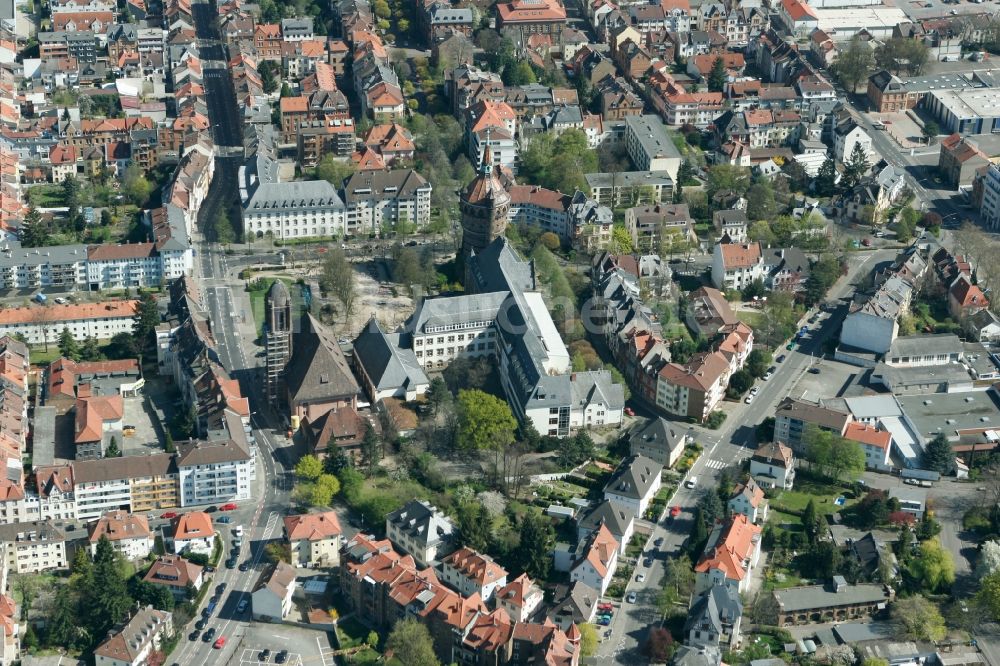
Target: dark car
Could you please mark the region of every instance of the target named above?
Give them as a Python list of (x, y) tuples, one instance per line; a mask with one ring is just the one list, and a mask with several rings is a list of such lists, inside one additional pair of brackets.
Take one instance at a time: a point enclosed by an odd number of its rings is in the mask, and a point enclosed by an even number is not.
[(226, 568), (229, 569), (235, 569), (237, 565), (237, 563), (235, 559), (228, 559), (225, 563)]
[(203, 570), (207, 573), (213, 573), (217, 570), (214, 566), (210, 565), (206, 565)]
[(784, 361), (786, 357), (783, 353), (782, 355), (780, 355), (775, 359), (777, 363), (780, 363)]
[(250, 568), (251, 564), (249, 560), (246, 560), (240, 564), (239, 567), (239, 571), (244, 572), (248, 571)]
[(190, 633), (188, 637), (190, 641), (195, 641), (199, 638), (201, 634), (200, 630), (197, 629)]
[(275, 660), (277, 664), (282, 664), (287, 660), (288, 654), (288, 650), (281, 650), (276, 656)]
[(216, 633), (216, 629), (213, 627), (210, 628), (203, 634), (202, 639), (203, 642), (207, 643), (211, 642), (214, 637)]
[(216, 595), (220, 595), (224, 592), (227, 587), (227, 583), (223, 582), (218, 585), (217, 586), (215, 591)]
[(818, 367), (812, 367), (807, 371), (811, 374), (820, 374), (821, 372), (820, 368)]
[(258, 654), (258, 661), (266, 661), (270, 658), (271, 650), (266, 648)]
[(643, 561), (643, 566), (648, 567), (652, 566), (653, 561), (652, 558), (648, 557)]
[(206, 627), (207, 623), (207, 618), (200, 618), (196, 623), (195, 627), (198, 631), (202, 630)]
[(654, 546), (658, 547), (662, 545), (663, 541), (663, 538), (657, 538), (654, 542)]

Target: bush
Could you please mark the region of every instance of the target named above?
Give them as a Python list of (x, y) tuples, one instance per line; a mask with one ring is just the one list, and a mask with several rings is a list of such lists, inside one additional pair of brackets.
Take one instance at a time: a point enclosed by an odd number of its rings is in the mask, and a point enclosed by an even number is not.
[(715, 410), (706, 419), (704, 425), (708, 428), (714, 430), (719, 428), (725, 421), (727, 416), (723, 411)]
[(982, 506), (975, 506), (970, 509), (964, 514), (962, 523), (964, 529), (981, 533), (989, 532), (992, 528), (988, 509)]

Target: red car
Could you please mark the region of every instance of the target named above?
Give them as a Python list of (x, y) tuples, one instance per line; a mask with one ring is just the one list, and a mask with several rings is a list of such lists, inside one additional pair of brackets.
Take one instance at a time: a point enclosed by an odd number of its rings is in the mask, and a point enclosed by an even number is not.
[(670, 515), (673, 519), (674, 518), (680, 515), (682, 511), (680, 506), (673, 506), (670, 510)]
[(221, 511), (231, 511), (237, 509), (237, 504), (233, 503), (228, 503), (220, 506), (219, 509)]
[(633, 409), (629, 407), (625, 407), (624, 409), (624, 413), (629, 416), (635, 416), (635, 413)]
[(215, 649), (222, 649), (225, 645), (227, 640), (225, 636), (221, 636), (214, 642), (213, 647)]
[(177, 517), (179, 513), (171, 511), (167, 511), (169, 512), (166, 512), (161, 515), (161, 519), (172, 519)]

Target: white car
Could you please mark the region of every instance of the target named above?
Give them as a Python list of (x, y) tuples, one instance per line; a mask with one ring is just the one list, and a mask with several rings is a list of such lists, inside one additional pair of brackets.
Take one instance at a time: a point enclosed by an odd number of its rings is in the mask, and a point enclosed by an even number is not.
[(691, 489), (696, 487), (698, 482), (697, 476), (691, 476), (685, 483), (685, 487)]
[(637, 596), (635, 592), (631, 592), (626, 596), (626, 601), (629, 603), (635, 603), (637, 598)]
[(903, 479), (905, 484), (914, 485), (919, 485), (919, 481), (916, 479), (912, 478)]
[(746, 397), (744, 401), (746, 404), (750, 404), (754, 401), (755, 394), (752, 393)]
[(775, 370), (774, 368), (770, 368), (765, 374), (762, 379), (764, 380), (762, 381), (767, 381), (772, 377), (773, 377)]
[(233, 534), (237, 537), (242, 537), (244, 532), (244, 529), (242, 525), (237, 525), (233, 530)]
[(636, 577), (636, 582), (641, 583), (645, 582), (645, 574), (643, 573), (639, 573)]
[(759, 386), (755, 386), (750, 389), (750, 395), (755, 396), (759, 393), (760, 388)]

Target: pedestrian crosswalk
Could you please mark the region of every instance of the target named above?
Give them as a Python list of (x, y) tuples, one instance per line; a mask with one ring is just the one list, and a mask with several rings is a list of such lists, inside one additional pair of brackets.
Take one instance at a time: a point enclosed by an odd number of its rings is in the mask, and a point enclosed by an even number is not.
[(712, 459), (709, 459), (706, 464), (706, 467), (713, 469), (724, 469), (729, 465), (724, 461)]

